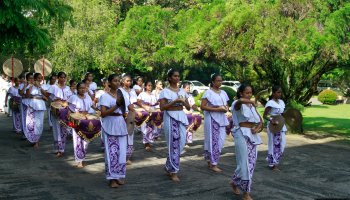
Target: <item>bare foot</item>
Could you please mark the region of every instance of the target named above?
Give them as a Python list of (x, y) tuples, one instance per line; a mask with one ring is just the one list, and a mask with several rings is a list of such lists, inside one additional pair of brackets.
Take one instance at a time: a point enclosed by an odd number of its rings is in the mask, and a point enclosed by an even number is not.
[(213, 165), (209, 168), (213, 171), (216, 172), (221, 172), (224, 170), (222, 170), (215, 165)]
[(126, 163), (127, 165), (131, 165), (132, 163), (132, 161), (131, 160), (127, 160)]
[(272, 167), (269, 168), (273, 171), (281, 171), (276, 165)]
[(38, 149), (39, 147), (39, 142), (36, 142), (33, 146), (34, 149)]
[(145, 149), (146, 151), (150, 151), (152, 149), (150, 144), (148, 143), (145, 144)]
[(180, 180), (177, 175), (176, 173), (170, 173), (170, 177), (172, 181), (176, 182), (180, 182)]
[(110, 180), (109, 185), (111, 188), (118, 188), (119, 186), (119, 185), (116, 180)]
[(207, 161), (208, 168), (210, 169), (211, 167), (211, 165), (210, 161)]
[(63, 156), (63, 153), (61, 152), (57, 152), (56, 155), (57, 159), (58, 158)]
[(125, 181), (123, 180), (117, 180), (117, 184), (120, 185), (124, 185), (125, 183)]
[(83, 168), (84, 167), (83, 162), (77, 162), (79, 163), (75, 166), (78, 168)]
[(240, 191), (237, 186), (236, 186), (232, 183), (230, 183), (230, 185), (234, 194), (236, 195), (240, 195)]
[(249, 193), (245, 192), (244, 191), (242, 200), (253, 200), (250, 195)]

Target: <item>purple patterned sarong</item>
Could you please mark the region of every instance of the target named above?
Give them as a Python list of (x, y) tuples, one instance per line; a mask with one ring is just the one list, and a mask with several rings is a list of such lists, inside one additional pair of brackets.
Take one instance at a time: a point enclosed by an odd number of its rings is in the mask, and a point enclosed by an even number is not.
[(167, 158), (165, 166), (166, 170), (170, 173), (175, 173), (179, 170), (180, 164), (180, 156), (181, 152), (180, 145), (180, 122), (179, 122), (174, 119), (170, 117), (170, 126), (171, 124), (170, 130), (171, 132), (169, 136), (169, 154)]
[(125, 178), (126, 172), (126, 152), (127, 140), (127, 136), (119, 136), (109, 135), (104, 132), (105, 156), (105, 163), (106, 179), (109, 180), (117, 180), (123, 178)]
[(12, 114), (13, 127), (14, 131), (19, 132), (23, 131), (22, 130), (22, 124), (21, 115), (20, 111), (14, 111), (13, 109)]
[(245, 178), (241, 176), (237, 168), (233, 175), (231, 184), (232, 184), (239, 188), (241, 191), (246, 192), (250, 192), (251, 190), (252, 181), (253, 173), (255, 168), (257, 157), (257, 145), (252, 144), (247, 137), (246, 139), (245, 137), (246, 146), (246, 150), (238, 152), (235, 153), (246, 154), (248, 155), (240, 155), (239, 157), (245, 157), (247, 156), (248, 160), (241, 160), (240, 164), (245, 166), (236, 167), (239, 168), (239, 171), (244, 171), (246, 168), (248, 171), (248, 177)]
[(283, 153), (281, 142), (282, 142), (282, 134), (280, 131), (279, 133), (273, 134), (272, 135), (273, 144), (272, 151), (273, 154), (268, 154), (267, 158), (265, 159), (267, 160), (270, 167), (272, 167), (276, 165), (278, 165)]
[(221, 151), (219, 143), (220, 131), (220, 126), (212, 117), (211, 119), (211, 147), (208, 148), (211, 150), (205, 150), (204, 154), (205, 160), (210, 161), (211, 164), (213, 165), (217, 165), (217, 163), (218, 163)]
[(44, 111), (36, 111), (30, 107), (24, 104), (22, 104), (23, 114), (27, 116), (24, 117), (23, 132), (29, 142), (34, 143), (40, 142), (39, 141), (43, 131), (43, 129)]
[(79, 136), (73, 128), (72, 131), (73, 139), (73, 143), (75, 159), (76, 162), (80, 162), (84, 160), (85, 160), (86, 155), (89, 142), (86, 141)]

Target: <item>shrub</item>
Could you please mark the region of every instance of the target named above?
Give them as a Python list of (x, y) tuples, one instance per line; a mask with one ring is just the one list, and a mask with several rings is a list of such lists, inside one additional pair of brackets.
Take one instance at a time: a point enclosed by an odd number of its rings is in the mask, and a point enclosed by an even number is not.
[(318, 100), (324, 104), (335, 104), (337, 97), (337, 93), (331, 90), (327, 89), (328, 90), (323, 90), (318, 96)]
[(224, 90), (227, 94), (229, 98), (228, 104), (229, 108), (231, 106), (233, 102), (235, 97), (236, 97), (236, 93), (233, 89), (229, 87), (223, 86), (224, 87), (220, 87), (220, 89)]
[(303, 112), (305, 109), (305, 107), (301, 104), (297, 102), (294, 100), (291, 101), (287, 104), (289, 105), (286, 105), (287, 110), (289, 108), (293, 108), (299, 110), (301, 112)]
[(204, 92), (199, 93), (197, 96), (194, 97), (195, 101), (195, 105), (199, 107), (200, 107), (201, 103), (202, 96), (204, 95)]

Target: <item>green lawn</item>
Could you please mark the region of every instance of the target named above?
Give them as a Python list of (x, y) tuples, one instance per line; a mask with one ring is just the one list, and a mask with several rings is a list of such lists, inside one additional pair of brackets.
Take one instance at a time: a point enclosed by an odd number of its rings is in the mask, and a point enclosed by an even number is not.
[(328, 134), (345, 134), (350, 136), (350, 104), (343, 104), (341, 105), (319, 105), (315, 106), (307, 107), (303, 113), (304, 119), (303, 123), (304, 131), (311, 131), (319, 133)]
[[(350, 136), (350, 104), (344, 104), (340, 105), (315, 105), (310, 107), (306, 107), (302, 114), (304, 118), (303, 123), (303, 128), (305, 132), (313, 132), (323, 134), (337, 134)], [(264, 111), (264, 107), (258, 107), (258, 110), (262, 116)]]

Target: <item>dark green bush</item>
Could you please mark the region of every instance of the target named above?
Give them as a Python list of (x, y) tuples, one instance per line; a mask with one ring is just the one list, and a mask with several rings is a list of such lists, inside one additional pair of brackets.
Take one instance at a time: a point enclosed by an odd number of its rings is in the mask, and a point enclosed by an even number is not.
[(224, 87), (220, 87), (220, 89), (224, 90), (227, 94), (229, 98), (228, 105), (229, 106), (231, 106), (233, 102), (235, 97), (236, 97), (236, 93), (233, 89), (229, 87), (223, 86)]
[(323, 90), (318, 96), (318, 100), (324, 104), (335, 104), (337, 97), (337, 93), (331, 90), (327, 89), (328, 90)]

